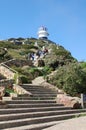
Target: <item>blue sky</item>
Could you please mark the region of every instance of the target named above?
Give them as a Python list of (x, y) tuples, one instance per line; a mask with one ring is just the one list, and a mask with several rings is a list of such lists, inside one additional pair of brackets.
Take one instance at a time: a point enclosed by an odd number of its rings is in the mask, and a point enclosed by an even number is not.
[(13, 37), (23, 37), (25, 38), (29, 37), (33, 37), (37, 38), (37, 34), (38, 28), (42, 25), (46, 26), (50, 35), (49, 34), (49, 39), (57, 43), (58, 43), (71, 52), (72, 56), (76, 58), (77, 60), (82, 61), (86, 61), (86, 16), (86, 0), (0, 0), (0, 39), (7, 39)]

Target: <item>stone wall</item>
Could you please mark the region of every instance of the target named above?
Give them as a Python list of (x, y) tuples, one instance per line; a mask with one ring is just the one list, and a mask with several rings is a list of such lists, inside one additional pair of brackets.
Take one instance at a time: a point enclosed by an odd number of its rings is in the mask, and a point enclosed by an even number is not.
[(5, 66), (1, 64), (0, 67), (0, 73), (6, 77), (8, 79), (13, 79), (15, 74), (15, 71), (14, 73), (11, 69), (10, 71), (10, 68), (8, 68)]
[(13, 86), (14, 92), (15, 92), (19, 95), (26, 95), (30, 96), (33, 95), (29, 92), (25, 90), (25, 89), (18, 85), (14, 84)]
[(2, 100), (3, 95), (4, 97), (5, 92), (5, 88), (4, 87), (0, 87), (0, 100)]
[(0, 87), (6, 87), (11, 86), (14, 82), (14, 80), (12, 79), (9, 80), (7, 79), (3, 80), (0, 80)]

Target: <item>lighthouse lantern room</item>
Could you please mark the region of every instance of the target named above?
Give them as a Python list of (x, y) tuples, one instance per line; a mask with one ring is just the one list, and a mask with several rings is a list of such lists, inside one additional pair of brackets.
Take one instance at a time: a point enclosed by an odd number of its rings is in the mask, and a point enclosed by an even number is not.
[(48, 35), (49, 35), (46, 27), (42, 26), (38, 29), (38, 33), (36, 34), (38, 34), (38, 38), (41, 39), (48, 39)]

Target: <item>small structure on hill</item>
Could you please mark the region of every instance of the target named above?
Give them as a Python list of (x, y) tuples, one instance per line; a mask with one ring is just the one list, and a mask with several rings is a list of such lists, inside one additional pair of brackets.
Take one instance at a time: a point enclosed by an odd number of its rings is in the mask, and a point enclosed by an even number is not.
[(48, 30), (46, 27), (42, 26), (38, 29), (38, 33), (36, 34), (38, 34), (38, 38), (41, 39), (48, 39), (48, 36), (49, 34), (47, 30)]

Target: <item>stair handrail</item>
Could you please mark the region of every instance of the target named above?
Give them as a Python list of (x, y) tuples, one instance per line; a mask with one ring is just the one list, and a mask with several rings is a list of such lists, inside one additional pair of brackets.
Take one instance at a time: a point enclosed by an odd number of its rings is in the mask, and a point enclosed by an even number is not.
[(19, 73), (17, 71), (11, 68), (5, 64), (5, 63), (9, 62), (13, 60), (14, 60), (16, 59), (12, 59), (5, 62), (1, 63), (0, 64), (1, 65), (3, 65), (4, 66), (15, 73)]
[[(5, 63), (9, 62), (13, 60), (14, 60), (16, 59), (12, 59), (5, 62), (1, 63), (0, 64), (1, 65), (5, 67), (15, 74), (16, 74), (16, 81), (15, 79), (17, 85), (18, 83), (18, 71), (15, 70), (6, 65)], [(8, 82), (9, 80), (13, 80), (12, 79), (8, 79), (7, 77)], [(5, 81), (4, 79), (3, 81)], [(1, 80), (1, 82), (2, 82), (2, 81)]]
[(7, 68), (11, 71), (13, 71), (15, 73), (19, 73), (17, 71), (9, 67), (3, 63), (0, 64), (1, 65), (2, 65)]
[(3, 79), (1, 80), (0, 81), (0, 87), (4, 87), (4, 88), (8, 86), (10, 86), (11, 87), (14, 82), (14, 80), (12, 79)]
[(16, 60), (14, 57), (13, 59), (11, 59), (1, 63), (1, 64), (4, 63), (4, 64), (11, 61)]

